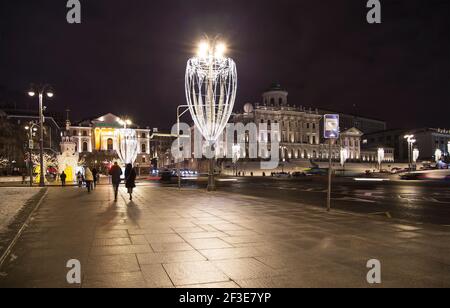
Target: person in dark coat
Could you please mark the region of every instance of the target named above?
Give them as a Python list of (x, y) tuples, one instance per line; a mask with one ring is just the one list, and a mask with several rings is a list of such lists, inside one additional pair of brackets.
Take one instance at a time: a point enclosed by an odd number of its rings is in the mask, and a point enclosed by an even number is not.
[(117, 199), (118, 191), (121, 180), (121, 176), (123, 173), (121, 168), (119, 167), (117, 162), (115, 162), (113, 166), (111, 168), (109, 172), (109, 173), (111, 176), (111, 181), (113, 186), (114, 192), (115, 201), (117, 201)]
[(64, 171), (63, 171), (60, 176), (61, 183), (63, 187), (66, 186), (66, 180), (67, 176)]
[(132, 200), (133, 187), (134, 188), (136, 187), (135, 183), (136, 177), (136, 172), (132, 165), (133, 164), (127, 164), (126, 167), (125, 171), (125, 175), (126, 187), (130, 196), (130, 200)]
[(96, 188), (99, 176), (98, 178), (98, 174), (99, 175), (97, 170), (95, 167), (90, 171), (92, 171), (93, 177), (93, 185), (94, 183), (93, 187)]

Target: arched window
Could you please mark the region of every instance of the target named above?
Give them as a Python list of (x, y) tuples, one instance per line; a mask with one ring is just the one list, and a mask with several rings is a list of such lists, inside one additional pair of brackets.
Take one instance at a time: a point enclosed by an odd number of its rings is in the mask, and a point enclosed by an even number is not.
[(313, 151), (313, 158), (317, 158), (317, 154), (316, 151)]
[(82, 147), (82, 151), (84, 152), (88, 152), (88, 143), (87, 142), (83, 142)]
[(113, 149), (113, 139), (109, 138), (108, 140), (107, 138), (107, 149), (108, 151), (112, 151)]
[(304, 150), (304, 154), (303, 158), (308, 158), (308, 154), (306, 150)]
[(142, 144), (141, 147), (141, 151), (142, 153), (146, 153), (146, 144)]
[(275, 105), (275, 99), (273, 98), (271, 98), (270, 103), (271, 105)]

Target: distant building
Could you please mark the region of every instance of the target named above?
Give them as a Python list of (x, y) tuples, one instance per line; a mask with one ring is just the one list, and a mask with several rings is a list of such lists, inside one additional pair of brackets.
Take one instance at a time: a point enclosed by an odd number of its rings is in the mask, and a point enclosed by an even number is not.
[[(328, 159), (329, 155), (329, 145), (323, 142), (321, 124), (323, 116), (320, 114), (318, 109), (306, 108), (302, 106), (292, 105), (288, 104), (288, 92), (281, 88), (280, 84), (275, 84), (262, 95), (262, 104), (246, 104), (244, 108), (244, 112), (234, 114), (231, 122), (238, 123), (247, 123), (252, 122), (257, 125), (261, 123), (267, 124), (267, 131), (260, 130), (258, 134), (260, 141), (269, 142), (273, 138), (277, 138), (280, 142), (280, 160), (303, 159)], [(350, 127), (341, 131), (341, 136), (337, 144), (333, 145), (332, 150), (332, 159), (340, 159), (340, 147), (346, 147), (349, 151), (349, 160), (360, 160), (360, 139), (363, 134), (360, 130), (354, 127)], [(271, 128), (273, 124), (279, 124), (279, 136), (274, 135)]]
[(152, 132), (150, 136), (150, 150), (152, 162), (152, 168), (160, 168), (167, 167), (174, 164), (175, 162), (171, 152), (172, 143), (176, 140), (176, 137), (171, 134), (167, 132), (162, 132), (155, 128)]
[(383, 147), (390, 147), (394, 149), (396, 161), (408, 161), (408, 144), (404, 137), (406, 135), (414, 135), (416, 142), (413, 147), (419, 149), (419, 160), (429, 160), (434, 161), (435, 155), (437, 149), (441, 150), (443, 155), (449, 155), (450, 139), (450, 130), (446, 129), (428, 128), (418, 128), (416, 129), (399, 129), (387, 130), (369, 134), (363, 135), (363, 145), (368, 148)]
[[(59, 152), (59, 146), (61, 134), (61, 130), (60, 121), (56, 119), (53, 115), (44, 114), (44, 148), (55, 152)], [(31, 110), (9, 109), (3, 109), (2, 112), (8, 121), (17, 127), (21, 133), (25, 136), (27, 132), (23, 129), (26, 126), (32, 121), (38, 124), (39, 122), (39, 116), (38, 111)], [(37, 143), (38, 139), (35, 140)]]
[[(97, 151), (116, 152), (118, 148), (119, 144), (117, 135), (117, 131), (123, 127), (119, 122), (121, 118), (113, 114), (109, 113), (100, 117), (84, 120), (75, 124), (67, 123), (67, 135), (70, 136), (76, 145), (76, 152), (81, 153), (91, 153)], [(142, 129), (134, 125), (132, 125), (128, 128), (136, 130), (138, 145), (138, 156), (135, 164), (142, 168), (149, 168), (151, 164), (150, 149), (150, 128)]]

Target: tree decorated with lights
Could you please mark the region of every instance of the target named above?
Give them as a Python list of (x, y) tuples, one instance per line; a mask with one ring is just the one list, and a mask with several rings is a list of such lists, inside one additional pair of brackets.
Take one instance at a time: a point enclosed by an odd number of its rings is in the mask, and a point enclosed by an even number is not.
[[(185, 91), (190, 113), (195, 125), (201, 133), (208, 145), (213, 149), (226, 126), (232, 113), (236, 96), (237, 84), (237, 71), (235, 62), (230, 58), (225, 57), (226, 46), (216, 40), (210, 41), (205, 39), (199, 46), (197, 56), (188, 60), (185, 78)], [(208, 190), (215, 190), (214, 173), (214, 156), (210, 161), (208, 181)]]

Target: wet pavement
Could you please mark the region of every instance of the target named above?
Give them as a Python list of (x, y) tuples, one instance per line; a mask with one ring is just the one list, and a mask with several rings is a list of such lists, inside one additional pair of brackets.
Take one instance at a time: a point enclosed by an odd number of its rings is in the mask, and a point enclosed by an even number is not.
[[(111, 188), (105, 185), (90, 194), (75, 187), (49, 188), (47, 196), (0, 271), (0, 287), (228, 287), (372, 287), (366, 280), (368, 259), (378, 259), (381, 263), (382, 287), (450, 287), (450, 227), (403, 222), (376, 217), (334, 211), (326, 214), (321, 208), (308, 206), (302, 203), (224, 191), (208, 193), (203, 190), (186, 188), (181, 191), (175, 188), (141, 184), (136, 191), (134, 201), (128, 200), (125, 190), (121, 189), (119, 201), (114, 203)], [(82, 285), (69, 285), (66, 280), (66, 264), (71, 258), (81, 261)]]

